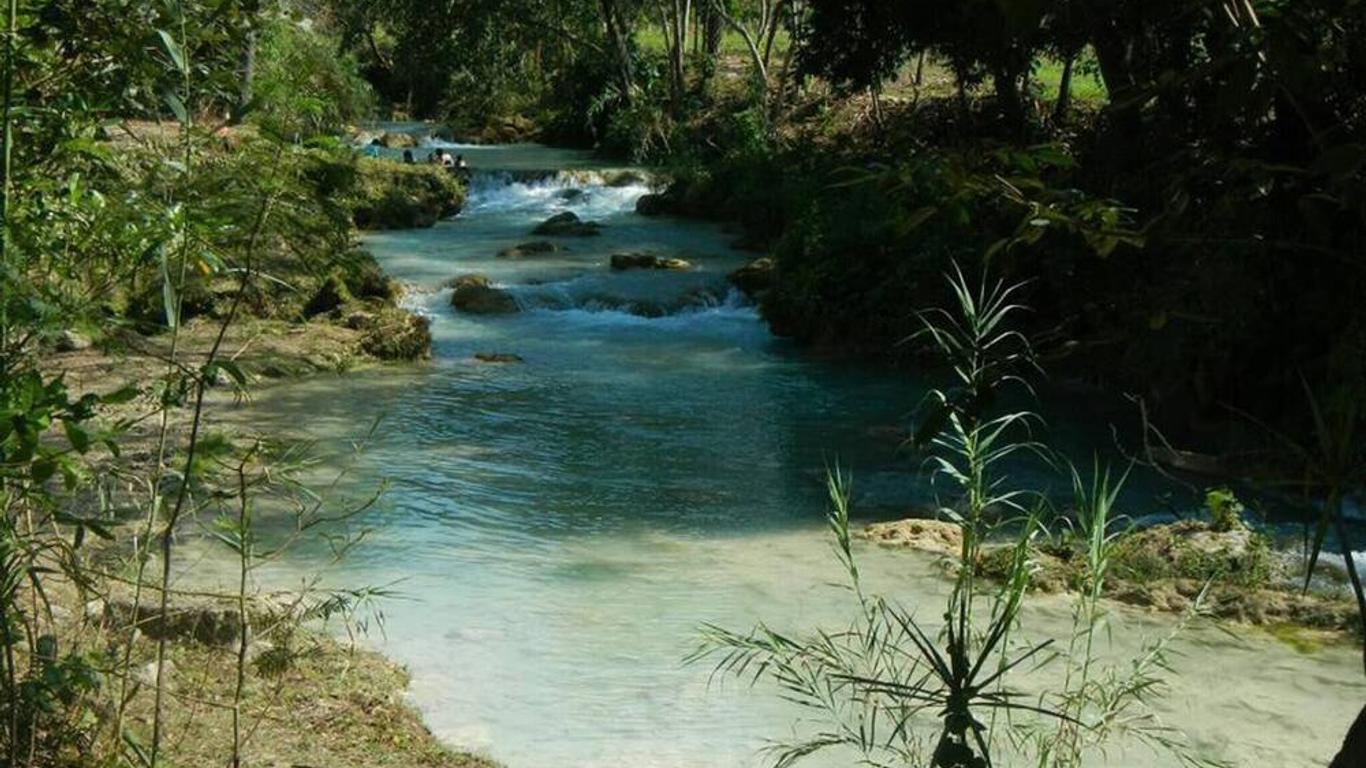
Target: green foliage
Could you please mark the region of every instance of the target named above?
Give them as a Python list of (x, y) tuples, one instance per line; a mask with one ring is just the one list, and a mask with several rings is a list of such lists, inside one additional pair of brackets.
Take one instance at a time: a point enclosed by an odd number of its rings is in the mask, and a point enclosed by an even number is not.
[(281, 137), (310, 136), (341, 131), (343, 127), (371, 117), (375, 108), (372, 88), (359, 74), (356, 62), (349, 55), (338, 52), (339, 42), (322, 32), (312, 23), (284, 17), (272, 20), (262, 32), (250, 116), (266, 130)]
[(1242, 518), (1244, 507), (1232, 490), (1226, 487), (1208, 489), (1205, 498), (1205, 503), (1212, 521), (1212, 528), (1217, 532), (1225, 532), (1242, 529), (1245, 525)]

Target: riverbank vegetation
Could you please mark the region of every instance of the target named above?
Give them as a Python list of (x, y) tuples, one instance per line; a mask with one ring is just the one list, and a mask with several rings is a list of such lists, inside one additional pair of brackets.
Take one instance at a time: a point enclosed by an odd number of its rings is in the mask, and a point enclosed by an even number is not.
[[(402, 698), (405, 678), (390, 662), (329, 639), (322, 626), (357, 628), (355, 613), (381, 590), (330, 590), (310, 579), (291, 592), (264, 594), (255, 572), (293, 547), (325, 534), (340, 553), (347, 544), (332, 528), (372, 503), (305, 485), (301, 474), (318, 459), (308, 449), (216, 421), (213, 405), (247, 397), (258, 379), (343, 369), (368, 361), (424, 358), (431, 343), (425, 320), (399, 308), (400, 289), (354, 241), (358, 226), (426, 225), (460, 208), (463, 186), (438, 168), (415, 169), (364, 157), (333, 137), (346, 123), (369, 116), (371, 90), (332, 40), (285, 6), (251, 3), (7, 2), (5, 6), (0, 225), (0, 764), (13, 766), (313, 763), (467, 766), (485, 763), (441, 748)], [(231, 593), (205, 593), (184, 580), (198, 530), (234, 569)]]

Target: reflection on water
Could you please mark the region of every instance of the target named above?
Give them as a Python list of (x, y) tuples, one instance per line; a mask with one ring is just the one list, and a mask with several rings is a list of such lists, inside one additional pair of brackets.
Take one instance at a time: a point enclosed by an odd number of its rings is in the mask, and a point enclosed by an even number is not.
[[(385, 605), (387, 637), (375, 641), (414, 672), (413, 694), (436, 733), (458, 745), (483, 749), (514, 768), (565, 766), (757, 766), (764, 740), (791, 733), (795, 710), (766, 691), (708, 684), (708, 669), (681, 665), (704, 621), (742, 629), (763, 618), (782, 628), (837, 627), (850, 618), (846, 594), (828, 585), (841, 577), (821, 528), (823, 468), (837, 461), (855, 470), (858, 505), (865, 518), (930, 506), (935, 496), (912, 458), (898, 455), (894, 429), (924, 390), (913, 378), (809, 359), (769, 335), (754, 310), (728, 294), (723, 275), (745, 260), (715, 226), (635, 217), (630, 208), (644, 187), (606, 188), (583, 176), (514, 177), (490, 172), (477, 178), (466, 213), (431, 230), (374, 234), (368, 242), (386, 269), (410, 285), (409, 304), (433, 317), (434, 362), (424, 369), (312, 380), (264, 391), (248, 413), (254, 424), (329, 441), (359, 436), (380, 413), (386, 418), (349, 483), (359, 490), (387, 478), (391, 491), (367, 525), (379, 524), (372, 538), (329, 578), (351, 584), (399, 583), (405, 598)], [(1250, 765), (1308, 765), (1326, 762), (1364, 696), (1352, 652), (1342, 649), (1301, 656), (1259, 635), (1238, 639), (1205, 627), (1184, 638), (1164, 716), (1190, 733), (1203, 754)], [(866, 548), (863, 565), (875, 588), (934, 617), (947, 587), (926, 558)], [(528, 239), (533, 224), (563, 209), (604, 223), (603, 236), (566, 242), (568, 249), (541, 259), (499, 260), (497, 251)], [(513, 291), (526, 311), (503, 317), (456, 316), (440, 283), (465, 272), (480, 272)], [(698, 265), (691, 273), (613, 273), (606, 265), (611, 253), (626, 250), (683, 256)], [(1168, 630), (1170, 621), (1122, 610), (1112, 633), (1118, 654)], [(1034, 600), (1025, 624), (1032, 635), (1066, 637), (1071, 609), (1060, 597)], [(511, 168), (573, 165), (563, 156), (524, 147), (504, 151)], [(1169, 766), (1170, 758), (1131, 748), (1110, 753), (1110, 766)], [(1067, 424), (1068, 441), (1105, 445), (1105, 425)], [(322, 561), (303, 551), (273, 572), (281, 581)], [(487, 366), (472, 359), (478, 351), (516, 353), (524, 364)], [(671, 308), (654, 318), (620, 310), (624, 300)], [(1021, 482), (1045, 482), (1042, 469), (1019, 468)], [(677, 300), (701, 290), (714, 300), (682, 305)], [(1132, 499), (1152, 493), (1139, 480)]]

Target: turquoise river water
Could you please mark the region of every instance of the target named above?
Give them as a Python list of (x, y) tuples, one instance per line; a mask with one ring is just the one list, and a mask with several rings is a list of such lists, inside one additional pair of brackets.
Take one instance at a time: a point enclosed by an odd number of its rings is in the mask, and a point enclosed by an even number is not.
[[(388, 272), (408, 285), (407, 303), (433, 320), (434, 360), (414, 369), (322, 377), (260, 391), (249, 411), (252, 422), (333, 445), (362, 435), (377, 415), (384, 421), (347, 480), (360, 488), (387, 481), (386, 497), (363, 523), (375, 530), (326, 579), (335, 585), (391, 584), (402, 595), (383, 604), (384, 632), (372, 631), (368, 640), (412, 670), (412, 697), (437, 735), (454, 745), (484, 752), (514, 768), (759, 766), (765, 744), (809, 727), (771, 690), (709, 680), (708, 667), (682, 664), (705, 621), (743, 630), (761, 619), (783, 629), (837, 628), (850, 617), (846, 594), (829, 585), (841, 576), (822, 527), (824, 468), (836, 462), (854, 472), (859, 518), (892, 517), (932, 504), (934, 493), (917, 459), (897, 452), (896, 432), (927, 386), (912, 375), (815, 358), (770, 335), (755, 310), (726, 289), (725, 274), (753, 256), (729, 249), (730, 236), (714, 225), (634, 215), (644, 182), (608, 188), (583, 154), (523, 146), (461, 149), (477, 171), (464, 213), (431, 229), (373, 234), (365, 241)], [(1232, 634), (1198, 624), (1181, 638), (1161, 716), (1186, 733), (1197, 754), (1243, 766), (1325, 765), (1366, 695), (1355, 651), (1338, 647), (1303, 655), (1257, 631)], [(862, 565), (874, 589), (936, 616), (947, 586), (929, 557), (863, 546)], [(522, 260), (496, 259), (497, 251), (530, 239), (533, 225), (564, 209), (604, 224), (602, 236), (566, 241), (562, 253)], [(472, 317), (452, 311), (443, 281), (468, 271), (481, 273), (515, 294), (523, 311), (508, 316)], [(1106, 449), (1110, 439), (1104, 413), (1071, 397), (1049, 396), (1050, 441)], [(1119, 658), (1169, 629), (1175, 619), (1117, 607), (1105, 653)], [(1068, 601), (1051, 597), (1032, 600), (1023, 626), (1030, 637), (1065, 637), (1071, 622)], [(607, 257), (626, 250), (685, 256), (697, 266), (690, 272), (612, 272)], [(1095, 763), (1119, 766), (1171, 766), (1172, 758), (1122, 742)], [(323, 553), (304, 549), (271, 572), (281, 583), (324, 564)], [(1163, 489), (1139, 478), (1129, 498), (1155, 504)], [(512, 366), (476, 362), (475, 352), (512, 353), (526, 361)], [(1022, 483), (1059, 483), (1039, 469), (1020, 467), (1014, 477)]]

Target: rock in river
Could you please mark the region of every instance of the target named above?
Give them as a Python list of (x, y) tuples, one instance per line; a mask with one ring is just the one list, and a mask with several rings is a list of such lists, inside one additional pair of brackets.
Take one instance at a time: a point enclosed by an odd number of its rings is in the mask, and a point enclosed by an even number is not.
[(515, 354), (505, 353), (476, 352), (473, 357), (478, 361), (486, 363), (509, 364), (524, 362), (523, 358)]
[(913, 518), (891, 522), (870, 524), (865, 530), (864, 537), (881, 544), (902, 546), (938, 554), (953, 556), (960, 553), (962, 545), (962, 529), (952, 522)]
[(568, 237), (575, 236), (579, 237), (588, 236), (594, 236), (600, 234), (601, 225), (596, 222), (584, 222), (573, 212), (564, 212), (548, 219), (533, 230), (533, 234), (545, 236)]
[(643, 216), (657, 216), (668, 212), (668, 201), (664, 195), (651, 193), (641, 196), (637, 201), (635, 209), (636, 213)]
[(511, 259), (520, 259), (557, 252), (560, 247), (548, 241), (532, 241), (519, 244), (513, 247), (502, 250), (497, 254), (498, 258)]
[(762, 257), (755, 260), (729, 274), (727, 279), (741, 291), (752, 297), (773, 287), (775, 263), (771, 257)]
[(613, 270), (647, 269), (684, 271), (692, 268), (692, 264), (684, 259), (660, 257), (656, 255), (642, 252), (634, 253), (620, 253), (612, 255), (610, 263)]
[(407, 133), (393, 132), (386, 132), (377, 139), (375, 139), (372, 143), (391, 149), (414, 148), (418, 146), (418, 142), (415, 136)]
[(472, 274), (455, 278), (450, 284), (453, 290), (451, 300), (452, 306), (461, 311), (473, 314), (507, 314), (519, 312), (519, 308), (514, 298), (505, 291), (493, 287), (487, 277)]

